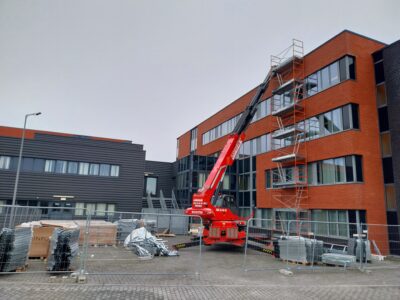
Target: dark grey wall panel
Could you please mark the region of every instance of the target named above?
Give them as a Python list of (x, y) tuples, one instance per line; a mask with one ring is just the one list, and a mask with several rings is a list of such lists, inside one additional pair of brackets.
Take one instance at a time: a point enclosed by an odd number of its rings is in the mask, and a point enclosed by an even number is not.
[[(17, 200), (28, 200), (55, 201), (54, 195), (70, 195), (75, 197), (73, 202), (107, 203), (114, 203), (118, 211), (140, 211), (142, 207), (143, 178), (145, 162), (145, 152), (142, 145), (127, 143), (121, 143), (101, 141), (78, 137), (63, 137), (41, 134), (37, 134), (35, 139), (29, 139), (25, 140), (23, 157), (28, 157), (67, 160), (85, 162), (115, 164), (120, 166), (120, 177), (110, 177), (39, 173), (31, 172), (21, 172)], [(5, 170), (0, 170), (0, 200), (11, 200), (15, 177), (15, 171)], [(0, 137), (0, 155), (18, 156), (20, 144), (19, 138)]]
[(171, 197), (172, 193), (171, 192), (174, 187), (175, 181), (173, 169), (173, 163), (153, 161), (145, 161), (145, 172), (154, 174), (154, 176), (158, 177), (158, 183), (157, 190), (158, 188), (157, 195), (159, 192), (159, 190), (162, 190), (165, 197)]
[(397, 207), (399, 223), (400, 225), (400, 41), (397, 41), (383, 50), (384, 70), (388, 107), (389, 124), (391, 136), (392, 155), (394, 178), (397, 202)]

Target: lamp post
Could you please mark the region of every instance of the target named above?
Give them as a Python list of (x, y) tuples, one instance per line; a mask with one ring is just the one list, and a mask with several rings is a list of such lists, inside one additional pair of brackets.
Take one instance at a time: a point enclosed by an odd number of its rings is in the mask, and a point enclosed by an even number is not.
[(22, 133), (21, 143), (19, 153), (18, 163), (17, 167), (17, 171), (15, 181), (13, 196), (12, 203), (10, 219), (9, 224), (9, 228), (11, 229), (13, 225), (14, 217), (14, 207), (16, 202), (16, 198), (18, 187), (20, 170), (22, 157), (24, 143), (26, 126), (27, 120), (29, 116), (39, 116), (42, 113), (40, 112), (35, 113), (25, 114), (24, 127)]

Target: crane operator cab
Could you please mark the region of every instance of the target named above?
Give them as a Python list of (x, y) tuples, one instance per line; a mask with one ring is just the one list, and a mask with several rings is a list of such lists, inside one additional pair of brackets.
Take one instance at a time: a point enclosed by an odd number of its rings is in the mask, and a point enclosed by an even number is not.
[(230, 209), (232, 213), (238, 215), (239, 213), (239, 209), (238, 204), (234, 196), (230, 195), (219, 194), (219, 195), (213, 197), (212, 203), (214, 207), (226, 208)]

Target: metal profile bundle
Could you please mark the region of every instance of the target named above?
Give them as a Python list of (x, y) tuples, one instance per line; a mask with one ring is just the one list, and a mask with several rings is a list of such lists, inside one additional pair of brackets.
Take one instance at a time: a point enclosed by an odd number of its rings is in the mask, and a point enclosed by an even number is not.
[(32, 238), (32, 228), (22, 228), (11, 229), (5, 228), (1, 230), (0, 237), (0, 272), (10, 272), (25, 267), (27, 260)]
[(323, 252), (323, 241), (312, 239), (305, 238), (300, 236), (289, 236), (285, 237), (282, 237), (278, 240), (280, 259), (294, 262), (307, 263), (311, 263), (321, 261), (321, 257)]
[(50, 240), (50, 248), (49, 250), (50, 254), (48, 258), (48, 270), (53, 272), (58, 271), (69, 271), (72, 260), (78, 254), (79, 250), (79, 239), (80, 229), (67, 229), (55, 228), (52, 236)]

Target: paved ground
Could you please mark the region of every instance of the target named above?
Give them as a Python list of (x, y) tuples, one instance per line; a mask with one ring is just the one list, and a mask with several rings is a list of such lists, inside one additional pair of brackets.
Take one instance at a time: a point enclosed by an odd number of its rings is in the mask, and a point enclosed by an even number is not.
[[(390, 269), (375, 269), (370, 272), (361, 272), (355, 269), (344, 271), (338, 268), (320, 268), (312, 270), (294, 270), (294, 275), (290, 277), (284, 276), (278, 270), (287, 266), (286, 264), (256, 252), (250, 252), (246, 264), (247, 272), (243, 270), (243, 254), (240, 250), (223, 247), (213, 248), (206, 248), (202, 255), (201, 276), (194, 275), (198, 269), (198, 248), (182, 249), (180, 257), (159, 257), (149, 261), (140, 261), (131, 253), (120, 248), (109, 247), (89, 248), (88, 272), (103, 275), (88, 275), (86, 284), (76, 284), (71, 277), (59, 275), (53, 277), (44, 272), (46, 263), (42, 261), (31, 261), (27, 271), (36, 273), (20, 273), (0, 276), (0, 299), (159, 299), (296, 299), (400, 299), (400, 262), (385, 262)], [(157, 275), (153, 273), (180, 273), (167, 275)], [(368, 267), (379, 267), (383, 265), (374, 263)]]

